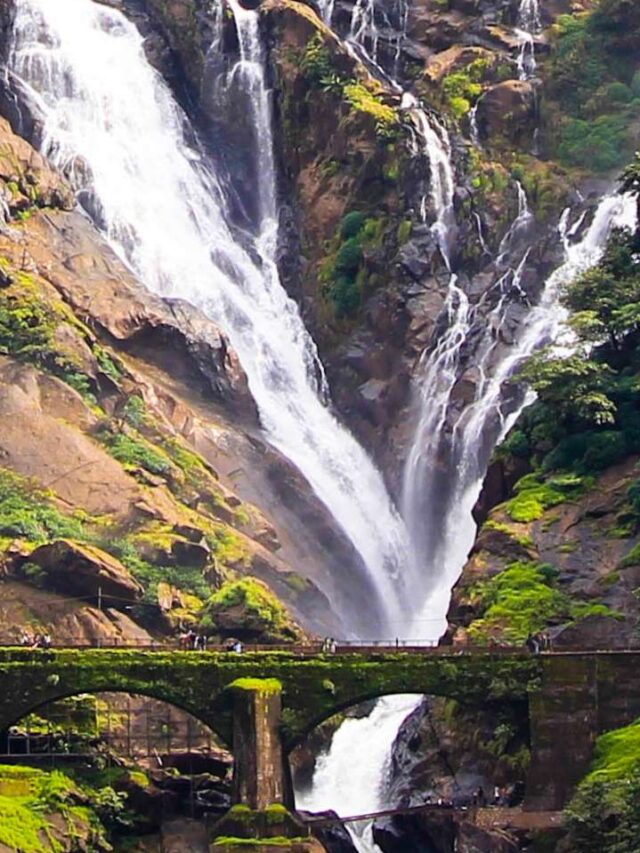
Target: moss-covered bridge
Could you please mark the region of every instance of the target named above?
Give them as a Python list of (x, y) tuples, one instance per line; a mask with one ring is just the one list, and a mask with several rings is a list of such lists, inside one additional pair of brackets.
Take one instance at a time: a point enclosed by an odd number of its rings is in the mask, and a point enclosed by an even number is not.
[(286, 651), (263, 652), (239, 655), (233, 653), (129, 650), (50, 650), (0, 649), (0, 730), (4, 730), (48, 702), (76, 694), (116, 691), (146, 695), (172, 704), (196, 716), (234, 749), (236, 768), (236, 798), (261, 809), (269, 802), (287, 799), (282, 769), (284, 756), (319, 722), (350, 706), (379, 696), (402, 693), (430, 694), (453, 698), (465, 704), (528, 698), (532, 737), (532, 758), (527, 795), (530, 808), (560, 808), (589, 761), (593, 741), (600, 732), (628, 723), (640, 715), (640, 653), (627, 652), (550, 654), (537, 657), (521, 652), (505, 653), (380, 652), (306, 656)]

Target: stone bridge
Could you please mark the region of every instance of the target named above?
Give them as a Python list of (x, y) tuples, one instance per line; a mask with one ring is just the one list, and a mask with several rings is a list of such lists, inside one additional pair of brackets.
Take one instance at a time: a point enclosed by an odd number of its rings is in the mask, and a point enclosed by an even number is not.
[(599, 733), (628, 724), (640, 716), (640, 652), (568, 652), (533, 655), (520, 651), (459, 652), (440, 650), (341, 652), (334, 654), (302, 654), (288, 650), (249, 653), (89, 649), (32, 650), (0, 649), (0, 732), (48, 702), (81, 693), (116, 691), (146, 695), (182, 708), (206, 724), (234, 751), (234, 799), (258, 810), (275, 801), (292, 805), (286, 756), (320, 722), (351, 705), (385, 695), (404, 693), (428, 694), (453, 698), (462, 703), (519, 700), (529, 702), (532, 760), (527, 781), (526, 807), (532, 810), (561, 809), (589, 764), (593, 743)]

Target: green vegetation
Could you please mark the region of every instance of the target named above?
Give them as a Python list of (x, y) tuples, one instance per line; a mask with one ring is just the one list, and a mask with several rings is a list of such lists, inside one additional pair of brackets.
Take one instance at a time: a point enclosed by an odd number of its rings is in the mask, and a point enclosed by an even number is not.
[(122, 464), (125, 470), (134, 471), (138, 468), (142, 468), (156, 475), (165, 475), (171, 470), (172, 464), (168, 456), (161, 450), (151, 444), (140, 435), (134, 435), (120, 432), (107, 427), (100, 431), (98, 437), (112, 456)]
[(397, 111), (391, 106), (384, 102), (382, 87), (369, 80), (362, 82), (346, 76), (337, 69), (322, 34), (318, 31), (308, 43), (300, 60), (300, 66), (313, 86), (328, 92), (334, 92), (340, 95), (353, 111), (369, 116), (373, 119), (377, 135), (381, 140), (388, 141), (396, 139), (401, 128)]
[(335, 250), (326, 260), (320, 277), (327, 286), (328, 296), (333, 305), (337, 317), (342, 318), (352, 316), (360, 306), (362, 295), (362, 287), (365, 276), (365, 255), (363, 249), (367, 247), (374, 248), (379, 246), (384, 235), (383, 221), (366, 215), (360, 211), (350, 211), (340, 223), (338, 234), (339, 241)]
[[(28, 767), (1, 765), (0, 770), (0, 843), (21, 853), (60, 853), (68, 848), (61, 838), (60, 829), (54, 827), (52, 820), (57, 814), (63, 817), (66, 830), (64, 834), (70, 837), (86, 838), (93, 850), (108, 850), (104, 827), (98, 816), (101, 811), (104, 818), (116, 820), (123, 816), (123, 806), (119, 799), (120, 808), (108, 813), (103, 807), (107, 801), (113, 803), (114, 790), (107, 788), (97, 790), (82, 788), (60, 771), (44, 771)], [(90, 807), (79, 805), (88, 800)]]
[(509, 185), (510, 181), (507, 169), (501, 163), (486, 161), (474, 146), (473, 146), (468, 153), (468, 167), (472, 186), (478, 202), (484, 205), (501, 205), (505, 202), (503, 196)]
[(215, 630), (218, 622), (223, 615), (236, 610), (241, 623), (238, 628), (244, 627), (274, 639), (299, 639), (299, 633), (285, 607), (264, 583), (254, 578), (243, 578), (235, 581), (228, 581), (207, 601), (202, 620), (203, 625)]
[(514, 486), (515, 496), (505, 504), (505, 510), (514, 522), (527, 523), (540, 519), (546, 509), (576, 498), (592, 485), (592, 479), (571, 474), (559, 475), (544, 480), (540, 474), (534, 473), (525, 476)]
[(452, 72), (445, 77), (442, 82), (442, 90), (445, 102), (451, 110), (455, 118), (459, 121), (467, 114), (482, 92), (482, 86), (480, 82), (485, 75), (489, 64), (486, 59), (477, 59), (463, 69)]
[(596, 742), (594, 758), (590, 771), (581, 783), (565, 814), (571, 849), (579, 850), (583, 853), (629, 853), (637, 848), (637, 840), (640, 835), (640, 719), (635, 724), (601, 735)]
[(41, 544), (59, 538), (70, 538), (86, 542), (87, 536), (83, 522), (77, 517), (62, 514), (53, 504), (53, 495), (38, 488), (28, 480), (7, 469), (0, 468), (0, 536), (8, 539), (23, 538), (34, 544)]
[(545, 161), (521, 152), (514, 152), (510, 170), (512, 177), (519, 181), (525, 190), (528, 202), (537, 219), (544, 222), (557, 215), (557, 211), (565, 206), (570, 198), (571, 188), (565, 171), (552, 161)]
[(268, 695), (281, 693), (282, 689), (282, 684), (278, 679), (270, 678), (265, 679), (245, 677), (234, 680), (229, 686), (232, 689)]
[(640, 46), (640, 30), (635, 7), (627, 0), (599, 0), (590, 11), (560, 16), (553, 28), (552, 56), (547, 69), (549, 101), (544, 105), (548, 129), (553, 135), (558, 156), (563, 163), (596, 172), (606, 171), (620, 166), (629, 155), (630, 136), (629, 127), (640, 113), (640, 90), (638, 86), (638, 50)]
[[(0, 353), (7, 354), (18, 360), (27, 362), (60, 378), (95, 404), (95, 398), (91, 395), (92, 382), (76, 355), (55, 341), (57, 327), (66, 322), (91, 345), (92, 341), (87, 332), (63, 303), (52, 299), (46, 300), (34, 277), (22, 271), (11, 270), (12, 286), (0, 290)], [(0, 258), (0, 263), (4, 268), (7, 264)], [(104, 359), (106, 352), (100, 350)]]
[(480, 618), (474, 620), (468, 630), (469, 637), (475, 642), (487, 642), (493, 640), (509, 643), (522, 644), (529, 635), (546, 629), (550, 624), (560, 624), (585, 618), (592, 615), (619, 615), (603, 604), (576, 602), (557, 587), (558, 570), (546, 563), (513, 562), (503, 571), (488, 580), (479, 582), (469, 590), (469, 596), (475, 603), (481, 614)]

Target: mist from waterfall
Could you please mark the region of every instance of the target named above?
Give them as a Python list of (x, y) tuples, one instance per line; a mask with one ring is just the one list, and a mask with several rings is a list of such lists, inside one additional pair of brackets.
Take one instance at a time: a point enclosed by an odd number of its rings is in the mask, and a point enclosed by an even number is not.
[[(116, 250), (150, 289), (165, 297), (180, 297), (199, 307), (227, 333), (245, 371), (268, 440), (296, 465), (361, 554), (374, 593), (370, 599), (372, 635), (390, 636), (386, 619), (397, 622), (403, 612), (402, 589), (409, 559), (405, 528), (390, 500), (382, 478), (367, 454), (324, 404), (315, 347), (302, 322), (297, 306), (280, 285), (275, 259), (277, 224), (269, 95), (266, 89), (256, 14), (233, 6), (242, 54), (234, 73), (242, 78), (255, 120), (260, 174), (258, 233), (239, 233), (231, 229), (224, 186), (203, 154), (190, 143), (194, 134), (163, 80), (146, 60), (139, 31), (119, 11), (84, 0), (17, 0), (11, 69), (30, 90), (33, 108), (41, 112), (43, 123), (42, 151), (72, 180), (78, 196)], [(342, 610), (344, 619), (359, 618)]]

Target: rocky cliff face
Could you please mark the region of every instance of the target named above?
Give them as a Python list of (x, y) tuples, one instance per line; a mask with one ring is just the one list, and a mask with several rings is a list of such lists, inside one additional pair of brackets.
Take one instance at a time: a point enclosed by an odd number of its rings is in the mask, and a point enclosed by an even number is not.
[[(32, 148), (1, 123), (0, 184), (5, 214), (0, 241), (2, 288), (0, 295), (2, 446), (4, 566), (15, 600), (29, 615), (5, 621), (13, 637), (23, 624), (46, 626), (60, 639), (106, 636), (140, 637), (139, 630), (123, 612), (103, 613), (81, 604), (66, 606), (55, 594), (74, 591), (45, 569), (29, 571), (42, 563), (33, 546), (61, 538), (79, 540), (78, 549), (98, 545), (120, 561), (122, 581), (111, 603), (116, 612), (132, 600), (124, 594), (131, 572), (144, 587), (143, 623), (161, 631), (195, 618), (200, 600), (235, 574), (262, 577), (308, 625), (323, 628), (330, 608), (309, 577), (330, 577), (332, 571), (324, 556), (334, 549), (340, 562), (351, 559), (349, 549), (327, 515), (287, 463), (259, 439), (255, 409), (240, 366), (223, 333), (186, 303), (156, 299), (134, 280), (87, 221), (73, 209), (75, 202), (68, 188)], [(98, 583), (108, 584), (99, 557), (93, 553), (83, 561)], [(58, 602), (66, 615), (44, 621), (48, 603)], [(279, 535), (272, 512), (282, 513), (283, 535)]]

